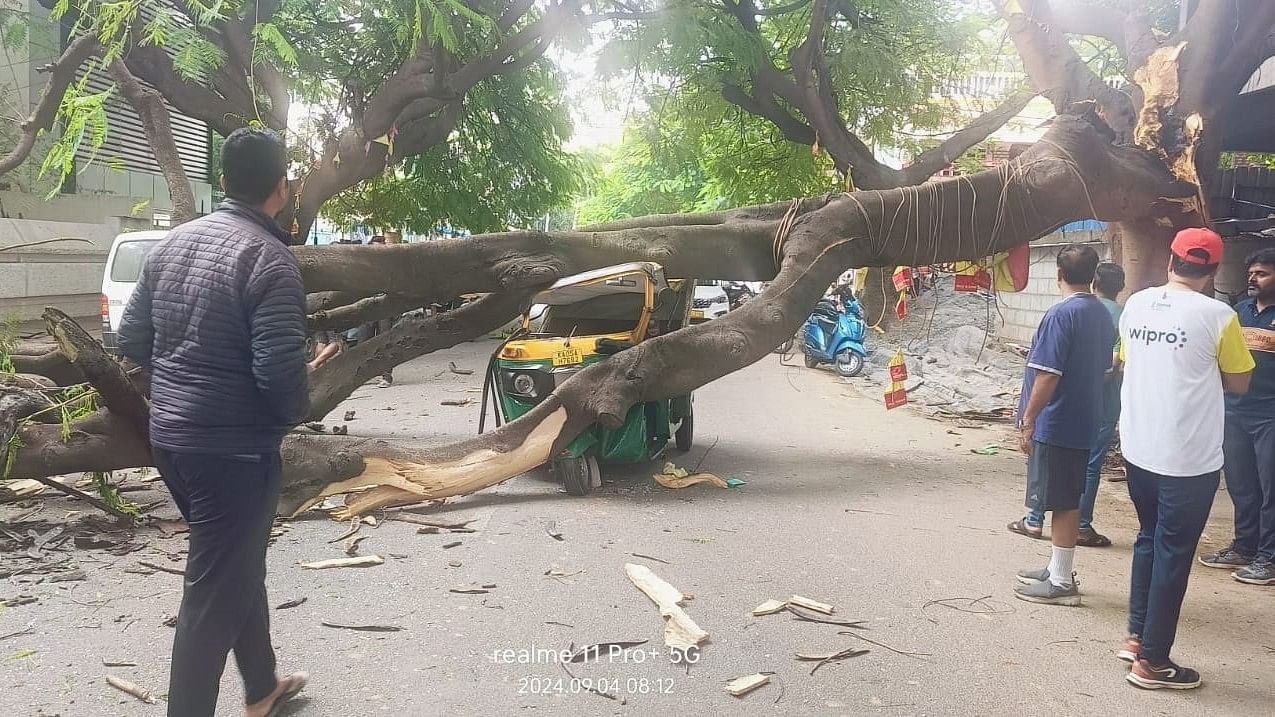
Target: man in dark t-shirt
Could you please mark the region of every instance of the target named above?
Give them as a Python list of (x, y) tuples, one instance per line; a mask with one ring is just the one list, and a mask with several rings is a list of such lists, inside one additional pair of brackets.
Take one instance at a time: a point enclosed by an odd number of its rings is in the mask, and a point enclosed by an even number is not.
[(1218, 551), (1199, 556), (1200, 562), (1210, 567), (1229, 569), (1236, 580), (1253, 585), (1275, 585), (1275, 249), (1264, 248), (1247, 257), (1248, 298), (1234, 306), (1247, 345), (1256, 364), (1247, 394), (1226, 396), (1224, 445), (1226, 486), (1234, 506), (1234, 539), (1230, 545)]
[[(1058, 282), (1064, 298), (1045, 314), (1037, 330), (1027, 361), (1018, 414), (1021, 450), (1028, 456), (1026, 507), (1032, 511), (1052, 511), (1052, 558), (1047, 569), (1020, 571), (1015, 596), (1028, 601), (1051, 604), (1080, 605), (1080, 594), (1071, 568), (1079, 532), (1081, 499), (1085, 486), (1088, 458), (1102, 418), (1103, 390), (1106, 374), (1112, 363), (1112, 347), (1116, 334), (1109, 312), (1090, 290), (1100, 258), (1091, 246), (1075, 244), (1063, 248), (1057, 256)], [(1020, 520), (1010, 524), (1010, 530), (1021, 532)]]

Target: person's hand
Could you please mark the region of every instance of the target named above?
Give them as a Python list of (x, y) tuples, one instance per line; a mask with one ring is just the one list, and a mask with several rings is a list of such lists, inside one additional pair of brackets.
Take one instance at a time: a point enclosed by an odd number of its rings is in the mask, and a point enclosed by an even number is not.
[(1034, 424), (1023, 424), (1019, 430), (1019, 449), (1027, 456), (1031, 456), (1033, 447), (1033, 442)]

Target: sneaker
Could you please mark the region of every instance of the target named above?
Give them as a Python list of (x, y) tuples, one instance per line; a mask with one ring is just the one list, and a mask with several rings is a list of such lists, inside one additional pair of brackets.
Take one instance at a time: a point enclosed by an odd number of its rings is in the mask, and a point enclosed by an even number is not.
[(1062, 588), (1047, 580), (1026, 585), (1021, 585), (1015, 588), (1015, 597), (1029, 602), (1067, 606), (1081, 606), (1081, 595), (1078, 588), (1078, 584), (1073, 575), (1073, 581), (1071, 585)]
[(1264, 559), (1253, 560), (1250, 565), (1241, 568), (1233, 572), (1232, 576), (1237, 580), (1246, 584), (1259, 585), (1275, 585), (1275, 563)]
[(1142, 643), (1140, 637), (1135, 635), (1130, 635), (1125, 641), (1120, 649), (1116, 652), (1116, 656), (1119, 660), (1130, 663), (1136, 662), (1141, 654)]
[(1174, 689), (1181, 690), (1198, 688), (1202, 683), (1199, 673), (1195, 670), (1178, 666), (1171, 661), (1159, 667), (1153, 666), (1145, 659), (1139, 657), (1133, 664), (1126, 678), (1129, 683), (1144, 689)]
[(1022, 570), (1017, 573), (1016, 578), (1022, 585), (1033, 585), (1033, 584), (1047, 581), (1049, 577), (1049, 573), (1048, 568)]
[(1221, 550), (1211, 553), (1200, 555), (1198, 559), (1201, 564), (1214, 568), (1230, 569), (1248, 567), (1254, 560), (1255, 556), (1243, 554), (1235, 550), (1233, 544)]

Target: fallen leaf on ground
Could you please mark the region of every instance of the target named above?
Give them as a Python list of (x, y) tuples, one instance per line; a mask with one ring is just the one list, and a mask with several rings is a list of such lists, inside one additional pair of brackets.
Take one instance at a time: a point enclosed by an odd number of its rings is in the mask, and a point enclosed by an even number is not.
[(449, 399), (441, 401), (441, 405), (459, 407), (467, 406), (473, 403), (472, 399), (467, 398), (463, 399)]
[(988, 444), (980, 448), (970, 448), (970, 452), (978, 455), (989, 456), (994, 456), (999, 454), (1000, 446), (993, 444)]
[(362, 535), (351, 538), (345, 545), (345, 551), (348, 556), (355, 556), (358, 551), (358, 547), (361, 542), (370, 536)]
[(666, 473), (653, 475), (657, 483), (666, 488), (675, 489), (680, 489), (703, 483), (707, 483), (719, 488), (726, 488), (730, 487), (728, 482), (713, 474), (704, 473), (681, 475)]
[(405, 629), (401, 627), (392, 625), (351, 625), (336, 623), (322, 620), (321, 625), (326, 627), (356, 631), (375, 632), (397, 632)]
[(307, 602), (309, 597), (302, 597), (284, 602), (275, 607), (276, 610), (283, 610), (297, 607)]
[(449, 589), (449, 592), (459, 594), (485, 594), (491, 591), (485, 587), (475, 586), (463, 586), (461, 587), (453, 588)]
[(835, 652), (822, 654), (807, 654), (797, 653), (796, 658), (803, 661), (815, 661), (818, 663), (811, 669), (810, 674), (813, 675), (820, 667), (833, 662), (866, 654), (870, 651), (866, 649), (848, 648), (843, 650)]

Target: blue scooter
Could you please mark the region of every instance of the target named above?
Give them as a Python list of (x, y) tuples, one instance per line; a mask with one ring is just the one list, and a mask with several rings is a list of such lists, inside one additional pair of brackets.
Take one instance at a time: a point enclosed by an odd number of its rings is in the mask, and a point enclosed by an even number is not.
[(821, 299), (804, 325), (801, 333), (805, 365), (809, 368), (814, 368), (821, 364), (832, 364), (838, 375), (849, 378), (858, 375), (864, 367), (866, 352), (864, 341), (867, 329), (858, 301), (852, 298), (846, 300), (846, 311), (840, 311), (834, 299)]

